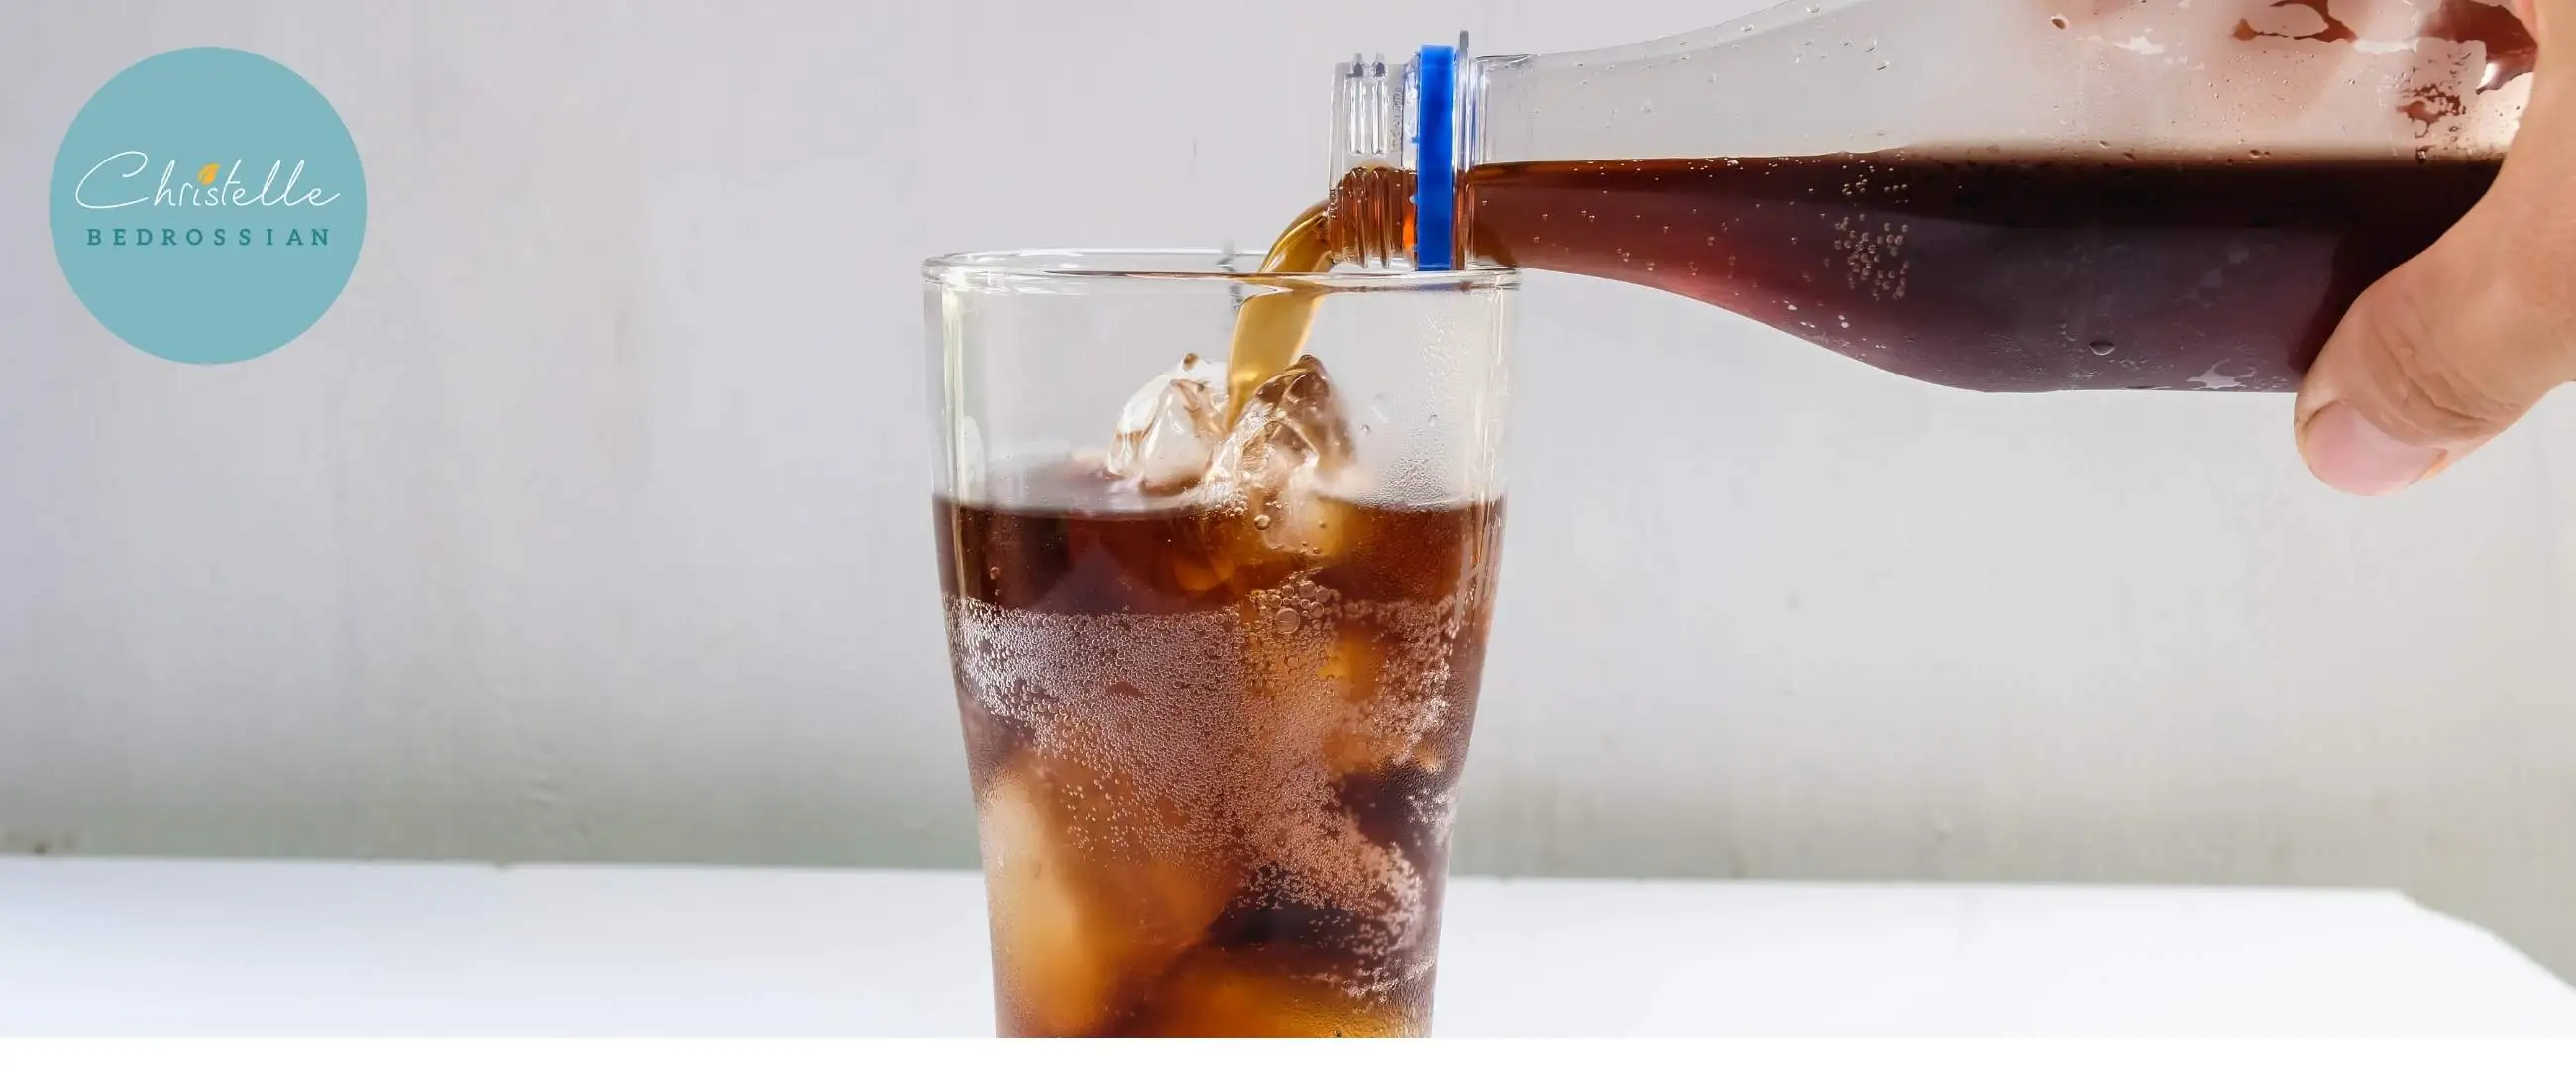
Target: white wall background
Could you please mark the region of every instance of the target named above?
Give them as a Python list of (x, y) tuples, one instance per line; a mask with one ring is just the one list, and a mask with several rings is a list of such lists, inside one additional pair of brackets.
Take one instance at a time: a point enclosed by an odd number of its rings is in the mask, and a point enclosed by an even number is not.
[[(1587, 47), (1697, 27), (1749, 2), (865, 3), (583, 5), (264, 3), (43, 4), (0, 1), (0, 851), (969, 865), (973, 830), (933, 588), (917, 260), (937, 250), (1022, 245), (1256, 244), (1321, 189), (1328, 62), (1356, 48), (1398, 50), (1473, 28), (1481, 52)], [(1464, 871), (2397, 884), (2576, 970), (2576, 399), (2561, 397), (2477, 459), (2402, 501), (2350, 502), (2311, 485), (2291, 453), (2283, 398), (1957, 395), (1894, 380), (1678, 299), (1573, 279), (1529, 285), (1504, 600), (1457, 852)], [(207, 42), (258, 49), (301, 72), (336, 102), (366, 157), (373, 216), (358, 273), (333, 314), (290, 348), (238, 367), (182, 367), (132, 352), (89, 319), (54, 267), (41, 201), (54, 147), (86, 94), (142, 55)]]

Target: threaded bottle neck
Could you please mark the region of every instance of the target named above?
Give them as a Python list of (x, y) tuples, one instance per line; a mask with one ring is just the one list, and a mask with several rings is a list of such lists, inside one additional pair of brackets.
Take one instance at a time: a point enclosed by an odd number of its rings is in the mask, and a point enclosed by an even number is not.
[[(1374, 268), (1455, 264), (1461, 251), (1455, 238), (1455, 177), (1465, 169), (1472, 143), (1473, 77), (1463, 34), (1457, 46), (1428, 46), (1406, 62), (1391, 67), (1383, 57), (1358, 56), (1336, 67), (1325, 222), (1326, 240), (1336, 262)], [(1416, 201), (1418, 190), (1440, 199), (1430, 206)], [(1417, 243), (1427, 238), (1438, 247), (1426, 250)], [(1434, 156), (1422, 158), (1426, 145)]]
[(1409, 121), (1416, 77), (1411, 63), (1390, 67), (1384, 58), (1358, 55), (1335, 69), (1325, 234), (1336, 262), (1377, 269), (1409, 263), (1412, 257), (1412, 146)]
[(1325, 240), (1335, 262), (1370, 268), (1402, 267), (1411, 263), (1415, 254), (1415, 210), (1413, 199), (1416, 178), (1411, 171), (1385, 166), (1363, 166), (1343, 174), (1327, 197), (1325, 211)]

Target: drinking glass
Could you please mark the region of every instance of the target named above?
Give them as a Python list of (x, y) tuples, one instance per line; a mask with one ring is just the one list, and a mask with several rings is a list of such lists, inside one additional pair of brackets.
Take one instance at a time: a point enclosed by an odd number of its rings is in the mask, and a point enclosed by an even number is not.
[[(1000, 1032), (1006, 1035), (1386, 1036), (1427, 1032), (1450, 825), (1491, 622), (1502, 511), (1501, 454), (1516, 278), (1509, 270), (1260, 274), (1258, 257), (1204, 252), (1029, 251), (942, 256), (925, 266), (938, 447), (935, 517), (947, 630), (978, 815)], [(1231, 398), (1224, 385), (1239, 318), (1250, 347), (1279, 369)]]

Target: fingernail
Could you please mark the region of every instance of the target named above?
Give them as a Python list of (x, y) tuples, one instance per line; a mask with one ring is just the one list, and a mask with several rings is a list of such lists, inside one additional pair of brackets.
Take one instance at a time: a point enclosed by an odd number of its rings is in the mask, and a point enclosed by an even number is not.
[(2404, 443), (2385, 433), (2349, 406), (2338, 401), (2319, 411), (2310, 421), (2302, 438), (2302, 451), (2314, 474), (2328, 485), (2345, 492), (2365, 496), (2381, 496), (2401, 491), (2428, 476), (2446, 455), (2441, 448)]

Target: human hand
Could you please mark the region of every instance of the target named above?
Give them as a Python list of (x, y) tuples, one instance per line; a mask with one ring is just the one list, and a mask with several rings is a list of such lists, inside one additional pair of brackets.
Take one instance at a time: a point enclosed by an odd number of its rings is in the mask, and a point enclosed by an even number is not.
[(2504, 431), (2555, 387), (2576, 380), (2576, 0), (2515, 0), (2514, 9), (2540, 42), (2540, 61), (2519, 132), (2488, 195), (2435, 245), (2370, 287), (2346, 315), (2304, 380), (2295, 408), (2298, 448), (2314, 475), (2338, 490), (2372, 496), (2396, 493), (2438, 472)]

